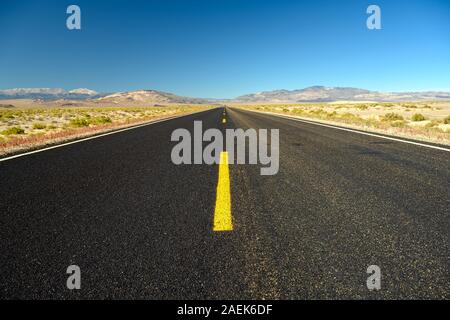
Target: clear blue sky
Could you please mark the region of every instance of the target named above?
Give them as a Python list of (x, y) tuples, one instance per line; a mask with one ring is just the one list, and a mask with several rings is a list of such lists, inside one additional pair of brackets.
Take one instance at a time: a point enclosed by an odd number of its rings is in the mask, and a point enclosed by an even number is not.
[[(450, 0), (370, 0), (289, 1), (285, 0), (264, 1), (260, 0), (163, 0), (159, 1), (107, 0), (40, 1), (0, 0), (0, 89), (19, 87), (61, 87), (67, 89), (85, 87), (102, 92), (124, 91), (138, 89), (157, 89), (188, 96), (226, 98), (252, 92), (277, 89), (295, 89), (315, 85), (338, 86), (351, 86), (384, 91), (431, 90), (450, 90)], [(69, 31), (66, 27), (66, 7), (71, 4), (80, 5), (82, 12), (82, 31)], [(382, 12), (382, 30), (372, 32), (366, 28), (366, 8), (371, 4), (380, 5)]]

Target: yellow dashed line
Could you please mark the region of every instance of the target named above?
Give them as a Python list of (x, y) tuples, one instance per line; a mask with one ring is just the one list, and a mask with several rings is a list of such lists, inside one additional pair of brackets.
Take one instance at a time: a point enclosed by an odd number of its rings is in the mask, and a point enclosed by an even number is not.
[(221, 152), (220, 156), (219, 171), (219, 175), (217, 188), (215, 209), (214, 216), (214, 224), (213, 231), (232, 231), (233, 229), (231, 210), (230, 180), (229, 176), (228, 159), (228, 152)]

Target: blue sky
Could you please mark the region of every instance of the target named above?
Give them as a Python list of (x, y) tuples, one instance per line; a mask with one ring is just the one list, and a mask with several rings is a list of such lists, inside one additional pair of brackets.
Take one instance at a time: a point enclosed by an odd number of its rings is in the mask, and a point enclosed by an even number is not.
[[(204, 0), (116, 1), (86, 0), (60, 1), (41, 0), (37, 1), (1, 0), (0, 5), (0, 89), (20, 87), (59, 87), (67, 89), (86, 87), (102, 92), (124, 91), (139, 89), (157, 89), (188, 96), (227, 98), (258, 91), (278, 89), (296, 89), (314, 85), (339, 86), (350, 86), (383, 91), (450, 90), (450, 0), (366, 1), (362, 0), (322, 1)], [(82, 13), (82, 31), (69, 31), (66, 27), (66, 7), (71, 4), (80, 5)], [(380, 5), (382, 12), (382, 30), (373, 31), (366, 28), (366, 8), (371, 4)]]

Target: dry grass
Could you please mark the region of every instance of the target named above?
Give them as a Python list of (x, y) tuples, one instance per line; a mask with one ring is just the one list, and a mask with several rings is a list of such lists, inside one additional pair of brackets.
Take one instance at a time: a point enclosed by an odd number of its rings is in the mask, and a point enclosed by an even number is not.
[(436, 143), (450, 145), (450, 102), (419, 102), (417, 103), (410, 102), (406, 103), (326, 103), (304, 104), (294, 104), (238, 105), (233, 105), (236, 107), (260, 111), (290, 115), (302, 118), (316, 120), (321, 122), (340, 125), (363, 130), (382, 133)]
[(54, 143), (65, 141), (139, 124), (158, 119), (203, 110), (210, 106), (190, 105), (184, 106), (146, 107), (137, 107), (129, 108), (125, 107), (77, 108), (17, 108), (0, 109), (0, 156), (39, 147)]

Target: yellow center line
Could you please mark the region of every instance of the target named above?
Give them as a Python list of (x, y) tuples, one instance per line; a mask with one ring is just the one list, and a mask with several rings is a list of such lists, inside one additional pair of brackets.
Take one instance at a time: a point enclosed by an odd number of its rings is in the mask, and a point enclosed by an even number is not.
[(233, 229), (231, 210), (230, 180), (229, 176), (228, 159), (228, 152), (221, 152), (220, 156), (219, 171), (219, 175), (217, 188), (215, 209), (214, 216), (214, 224), (213, 231), (232, 231)]

